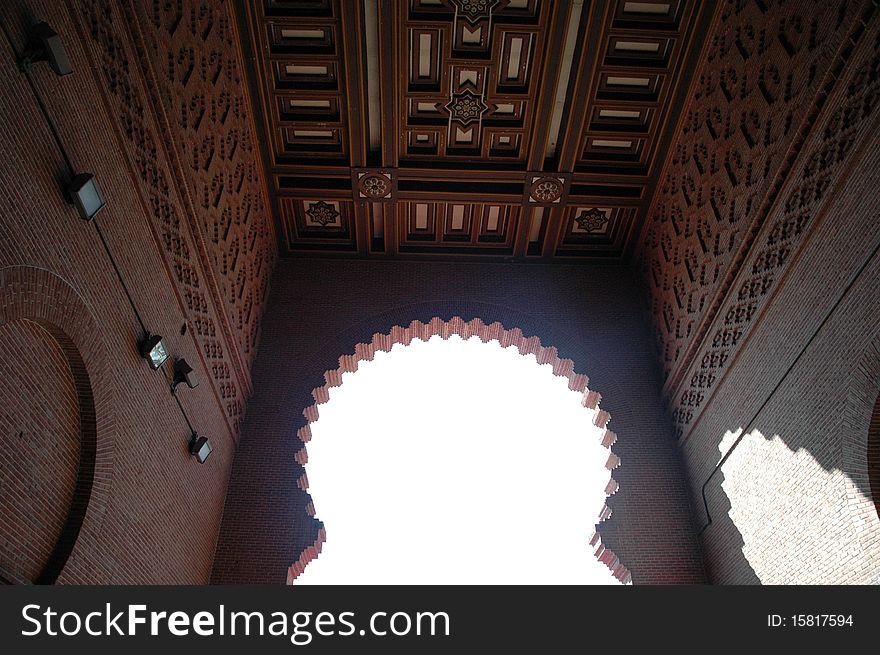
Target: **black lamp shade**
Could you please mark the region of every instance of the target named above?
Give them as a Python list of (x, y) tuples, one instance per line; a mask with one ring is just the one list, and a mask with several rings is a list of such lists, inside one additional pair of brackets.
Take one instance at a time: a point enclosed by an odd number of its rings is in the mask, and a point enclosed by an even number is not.
[(175, 360), (174, 365), (174, 374), (173, 383), (175, 387), (184, 382), (188, 387), (192, 389), (198, 386), (198, 380), (194, 370), (184, 358)]
[(142, 357), (147, 360), (151, 367), (155, 370), (161, 367), (168, 358), (168, 354), (161, 336), (159, 335), (148, 334), (139, 344), (139, 351)]
[(200, 463), (204, 463), (208, 458), (212, 452), (212, 448), (207, 438), (208, 437), (200, 436), (196, 433), (193, 433), (189, 443), (189, 451), (191, 455), (196, 457)]
[(62, 76), (72, 73), (72, 67), (60, 37), (46, 22), (40, 22), (32, 26), (27, 47), (22, 57), (23, 63), (29, 64), (34, 62), (47, 61), (52, 69), (57, 75)]
[(74, 176), (67, 188), (67, 191), (70, 201), (76, 208), (78, 213), (83, 220), (91, 220), (104, 206), (103, 200), (93, 175), (88, 173), (81, 173)]

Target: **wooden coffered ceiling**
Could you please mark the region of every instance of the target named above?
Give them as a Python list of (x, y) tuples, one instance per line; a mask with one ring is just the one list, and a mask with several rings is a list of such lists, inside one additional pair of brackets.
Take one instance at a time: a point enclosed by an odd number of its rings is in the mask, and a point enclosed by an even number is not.
[(261, 113), (264, 156), (282, 253), (371, 257), (472, 258), (508, 261), (602, 261), (627, 259), (634, 249), (715, 4), (683, 0), (661, 2), (509, 0), (244, 0), (238, 6), (245, 60), (251, 63), (252, 96)]

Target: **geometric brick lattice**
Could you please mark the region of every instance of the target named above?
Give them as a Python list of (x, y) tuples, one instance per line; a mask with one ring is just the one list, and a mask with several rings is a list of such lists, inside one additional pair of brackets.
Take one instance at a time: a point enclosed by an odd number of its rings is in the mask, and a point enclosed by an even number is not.
[[(649, 285), (658, 340), (666, 377), (665, 391), (671, 405), (679, 439), (689, 433), (760, 312), (789, 261), (793, 259), (834, 183), (846, 170), (847, 156), (868, 125), (878, 103), (878, 48), (876, 29), (864, 30), (877, 9), (870, 3), (779, 3), (725, 4), (712, 31), (711, 51), (699, 71), (658, 192), (655, 197), (640, 257), (642, 271)], [(830, 116), (822, 112), (828, 98), (838, 96), (842, 106)], [(853, 46), (862, 45), (864, 63), (850, 62), (861, 52)]]
[(237, 435), (247, 396), (251, 391), (250, 368), (256, 349), (261, 314), (275, 250), (255, 149), (255, 138), (246, 97), (241, 88), (240, 65), (235, 46), (234, 20), (230, 7), (207, 5), (185, 9), (182, 3), (111, 3), (104, 0), (84, 0), (80, 5), (80, 19), (89, 36), (96, 69), (101, 76), (110, 109), (120, 127), (121, 141), (140, 185), (145, 207), (176, 289), (182, 313), (199, 348), (203, 366), (210, 376), (216, 400), (223, 407), (231, 434)]

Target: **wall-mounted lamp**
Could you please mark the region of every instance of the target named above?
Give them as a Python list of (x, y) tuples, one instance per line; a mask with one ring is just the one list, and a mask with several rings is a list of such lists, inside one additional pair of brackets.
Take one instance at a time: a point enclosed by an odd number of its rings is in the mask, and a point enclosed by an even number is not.
[(66, 196), (69, 203), (75, 206), (80, 217), (84, 220), (92, 220), (97, 213), (105, 206), (93, 174), (81, 173), (75, 175), (65, 189)]
[(147, 360), (152, 369), (156, 370), (161, 367), (168, 358), (168, 353), (161, 336), (148, 333), (139, 343), (139, 352), (142, 357)]
[(29, 35), (29, 40), (19, 60), (20, 69), (26, 70), (34, 62), (47, 61), (52, 69), (57, 75), (62, 76), (72, 73), (72, 68), (60, 37), (46, 22), (39, 22), (32, 26)]
[(199, 436), (196, 432), (192, 432), (189, 444), (189, 452), (191, 456), (194, 456), (198, 459), (199, 463), (204, 463), (210, 455), (212, 451), (212, 448), (207, 438), (203, 436)]
[(194, 370), (184, 358), (174, 360), (172, 390), (175, 390), (179, 384), (185, 383), (191, 390), (198, 386), (198, 380)]

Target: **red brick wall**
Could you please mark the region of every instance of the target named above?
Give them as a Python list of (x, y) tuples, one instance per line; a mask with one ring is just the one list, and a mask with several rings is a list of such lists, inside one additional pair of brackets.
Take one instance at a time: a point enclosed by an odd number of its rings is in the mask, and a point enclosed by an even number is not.
[[(726, 3), (721, 7), (663, 178), (641, 254), (666, 373), (655, 370), (651, 334), (639, 303), (644, 288), (622, 268), (288, 260), (277, 265), (261, 356), (254, 358), (274, 251), (238, 59), (229, 45), (238, 37), (226, 3), (175, 19), (173, 3), (46, 0), (0, 6), (13, 45), (0, 40), (0, 140), (6, 154), (0, 160), (0, 328), (4, 341), (3, 485), (15, 489), (1, 511), (21, 514), (33, 506), (33, 488), (59, 499), (37, 509), (30, 524), (12, 519), (0, 545), (4, 578), (33, 579), (73, 533), (59, 582), (284, 582), (286, 570), (314, 542), (320, 528), (307, 516), (308, 495), (298, 490), (297, 435), (313, 390), (356, 344), (416, 319), (476, 317), (537, 336), (588, 375), (612, 416), (620, 489), (608, 502), (614, 516), (602, 526), (602, 539), (639, 582), (704, 581), (698, 529), (708, 522), (701, 494), (704, 482), (711, 522), (701, 535), (710, 577), (715, 582), (880, 582), (880, 528), (868, 459), (869, 427), (880, 387), (880, 266), (878, 262), (880, 159), (880, 19), (870, 2), (818, 2), (815, 6)], [(147, 328), (165, 334), (170, 351), (194, 365), (203, 384), (180, 398), (196, 429), (212, 438), (215, 454), (201, 467), (184, 451), (188, 432), (161, 372), (152, 372), (136, 352), (139, 326), (92, 225), (80, 221), (59, 193), (66, 166), (14, 57), (33, 19), (47, 19), (61, 35), (76, 73), (61, 79), (40, 63), (33, 77), (76, 169), (95, 173), (108, 206), (98, 219)], [(64, 446), (51, 461), (31, 446), (50, 433)], [(237, 453), (239, 425), (252, 384), (257, 390)], [(712, 472), (740, 429), (747, 433), (718, 472)], [(669, 399), (680, 441), (677, 449), (663, 400)], [(91, 454), (75, 473), (70, 466), (75, 449)], [(47, 398), (19, 391), (38, 379)], [(73, 397), (78, 402), (79, 430), (74, 432)], [(34, 436), (26, 448), (16, 442), (19, 434)], [(27, 470), (40, 472), (22, 488)]]
[[(227, 481), (249, 384), (249, 356), (244, 350), (255, 346), (263, 289), (273, 247), (267, 216), (257, 211), (237, 223), (231, 237), (252, 236), (253, 251), (242, 250), (238, 269), (220, 272), (203, 229), (210, 222), (189, 197), (196, 183), (176, 171), (176, 152), (154, 102), (147, 61), (138, 49), (138, 29), (125, 3), (88, 1), (3, 3), (0, 14), (12, 43), (0, 38), (0, 140), (5, 154), (0, 163), (0, 193), (4, 199), (0, 237), (0, 330), (9, 335), (27, 320), (37, 321), (54, 335), (38, 354), (34, 335), (6, 341), (0, 362), (6, 375), (13, 368), (23, 376), (46, 371), (44, 392), (61, 404), (55, 413), (40, 394), (3, 389), (3, 482), (22, 479), (26, 472), (37, 472), (26, 491), (44, 489), (57, 500), (49, 507), (35, 506), (30, 523), (17, 521), (3, 535), (4, 569), (8, 553), (28, 555), (12, 567), (16, 577), (29, 578), (42, 567), (64, 516), (80, 515), (73, 548), (57, 581), (64, 583), (200, 583), (209, 579)], [(164, 335), (171, 354), (189, 360), (202, 383), (179, 397), (196, 430), (210, 437), (215, 453), (201, 466), (186, 451), (189, 430), (169, 390), (166, 372), (153, 372), (136, 352), (141, 330), (93, 225), (80, 220), (62, 198), (61, 185), (69, 173), (12, 50), (24, 46), (26, 27), (35, 20), (47, 20), (61, 36), (75, 72), (58, 79), (44, 63), (33, 66), (33, 78), (76, 170), (95, 173), (107, 206), (97, 218), (147, 328)], [(69, 459), (64, 455), (76, 442), (69, 413), (60, 410), (72, 396), (61, 360), (52, 354), (61, 346), (68, 361), (81, 361), (73, 375), (78, 395), (92, 403), (80, 406), (80, 452), (87, 443), (89, 485), (78, 485), (71, 501)], [(51, 468), (42, 451), (15, 443), (20, 433), (57, 442)], [(242, 160), (254, 164), (248, 150), (237, 149), (238, 157), (220, 158), (217, 170), (232, 176)], [(242, 194), (263, 193), (250, 177), (241, 184)], [(247, 103), (242, 101), (240, 121), (248, 125)], [(33, 553), (26, 544), (42, 534)], [(227, 288), (215, 281), (232, 279)]]
[(174, 163), (174, 171), (180, 175), (188, 211), (197, 218), (195, 227), (201, 235), (197, 246), (205, 249), (203, 264), (225, 313), (237, 363), (248, 386), (241, 390), (244, 397), (249, 385), (249, 370), (258, 343), (260, 315), (275, 254), (275, 241), (268, 210), (256, 139), (249, 109), (250, 104), (240, 58), (234, 13), (229, 2), (199, 3), (196, 9), (170, 3), (123, 2), (128, 29), (136, 43), (156, 111)]
[(879, 395), (874, 406), (869, 431), (867, 449), (868, 453), (867, 455), (868, 467), (867, 474), (873, 502), (876, 512), (880, 515), (880, 397)]
[[(640, 245), (639, 260), (648, 286), (666, 380), (663, 388), (672, 406), (678, 437), (687, 434), (732, 355), (739, 339), (755, 318), (759, 306), (783, 272), (810, 223), (812, 206), (824, 191), (836, 162), (826, 156), (813, 170), (813, 178), (802, 186), (803, 197), (789, 198), (779, 195), (782, 184), (792, 176), (796, 158), (805, 152), (804, 141), (820, 129), (819, 117), (832, 91), (843, 86), (842, 69), (852, 71), (858, 64), (853, 44), (868, 41), (862, 21), (876, 19), (872, 2), (837, 2), (772, 3), (721, 3), (674, 140)], [(827, 140), (846, 145), (851, 134), (835, 134)], [(852, 132), (848, 118), (833, 128), (838, 132)], [(740, 275), (745, 259), (751, 256), (752, 266), (746, 275)], [(780, 224), (773, 239), (766, 240), (775, 221)], [(771, 216), (774, 207), (784, 202), (788, 208)]]
[[(871, 410), (880, 386), (877, 352), (880, 277), (877, 133), (880, 113), (880, 17), (873, 3), (789, 3), (769, 8), (724, 4), (691, 98), (666, 171), (666, 184), (658, 197), (641, 262), (649, 284), (666, 373), (665, 388), (686, 462), (711, 579), (716, 582), (815, 583), (875, 583), (880, 575), (878, 519), (867, 478), (866, 446)], [(747, 433), (719, 471), (713, 470), (741, 433)], [(768, 84), (778, 70), (784, 89), (776, 94)], [(751, 142), (746, 138), (754, 126), (763, 137)], [(705, 485), (710, 523), (701, 497)]]
[(0, 417), (0, 450), (3, 454), (0, 482), (0, 575), (8, 581), (23, 583), (36, 581), (61, 534), (75, 490), (80, 452), (79, 406), (72, 372), (60, 345), (37, 323), (16, 319), (0, 327), (0, 360), (2, 367), (0, 378), (0, 399), (29, 398), (29, 402), (6, 402)]
[(259, 322), (275, 249), (250, 114), (241, 73), (242, 65), (235, 44), (234, 21), (229, 3), (194, 4), (119, 2), (108, 0), (72, 0), (70, 8), (88, 47), (92, 74), (104, 92), (106, 102), (147, 203), (147, 213), (161, 249), (164, 262), (192, 324), (207, 374), (224, 409), (232, 432), (237, 433), (251, 387), (249, 366), (258, 342)]
[[(730, 438), (720, 443), (726, 432), (741, 429), (753, 433), (742, 441), (706, 489), (712, 523), (704, 532), (706, 559), (714, 582), (741, 582), (759, 579), (765, 583), (875, 583), (880, 580), (880, 520), (869, 480), (868, 435), (872, 412), (880, 387), (880, 257), (877, 252), (880, 224), (864, 217), (880, 215), (880, 203), (874, 190), (880, 182), (880, 160), (875, 140), (845, 186), (839, 190), (775, 296), (724, 378), (704, 415), (683, 446), (696, 503), (700, 504), (699, 491), (721, 455), (732, 445)], [(704, 511), (697, 511), (701, 525), (707, 522)]]
[[(602, 408), (611, 414), (610, 428), (619, 435), (613, 449), (622, 464), (613, 473), (621, 488), (607, 500), (613, 516), (602, 524), (602, 540), (631, 572), (634, 583), (704, 581), (701, 557), (694, 534), (680, 460), (659, 395), (659, 377), (637, 287), (626, 268), (375, 262), (279, 261), (272, 283), (269, 308), (264, 318), (262, 347), (254, 366), (255, 389), (233, 469), (212, 580), (216, 582), (284, 582), (288, 569), (317, 538), (319, 527), (307, 514), (308, 496), (296, 487), (304, 469), (294, 459), (302, 444), (296, 433), (307, 422), (302, 411), (314, 403), (311, 391), (325, 383), (324, 372), (339, 367), (339, 356), (354, 353), (355, 345), (415, 320), (480, 318), (487, 323), (497, 321), (558, 349), (559, 357), (573, 359), (576, 372), (590, 376), (589, 388), (602, 394)], [(333, 525), (327, 525), (327, 539), (333, 540)]]
[[(525, 335), (518, 328), (506, 329), (499, 321), (487, 324), (477, 317), (466, 322), (458, 316), (446, 321), (436, 317), (427, 323), (415, 320), (404, 326), (394, 326), (389, 333), (373, 335), (371, 341), (358, 343), (353, 353), (340, 356), (338, 368), (324, 372), (325, 383), (311, 392), (315, 402), (302, 411), (308, 423), (297, 431), (297, 436), (304, 445), (295, 453), (295, 462), (305, 466), (309, 460), (306, 444), (311, 442), (313, 425), (319, 418), (322, 411), (320, 406), (329, 401), (332, 388), (341, 386), (345, 374), (358, 371), (362, 362), (371, 362), (379, 353), (388, 353), (398, 345), (409, 346), (414, 340), (429, 341), (436, 336), (445, 339), (456, 336), (464, 340), (478, 339), (484, 344), (494, 340), (504, 348), (515, 348), (520, 355), (532, 358), (538, 365), (550, 367), (554, 375), (566, 379), (568, 388), (581, 394), (580, 402), (583, 407), (595, 411), (590, 414), (592, 423), (602, 429), (597, 440), (606, 451), (602, 456), (605, 468), (610, 472), (604, 486), (606, 499), (617, 491), (619, 486), (612, 473), (620, 464), (620, 458), (612, 449), (618, 435), (607, 427), (611, 415), (600, 407), (601, 394), (589, 388), (587, 376), (574, 370), (574, 362), (570, 359), (560, 358), (556, 347), (543, 345), (538, 337)], [(614, 552), (601, 540), (606, 524), (600, 523), (589, 539), (594, 554), (622, 584), (631, 582), (631, 573)], [(301, 575), (310, 561), (318, 556), (326, 539), (326, 531), (321, 527), (312, 546), (306, 548), (286, 573), (289, 585)], [(297, 479), (297, 488), (310, 493), (308, 470)], [(595, 521), (604, 521), (612, 515), (609, 506), (602, 504)], [(317, 519), (313, 502), (306, 506), (306, 514)], [(457, 408), (446, 403), (442, 406), (455, 418)], [(407, 380), (406, 385), (421, 384), (420, 380)], [(467, 458), (467, 446), (459, 451)], [(459, 410), (463, 419), (468, 414)], [(364, 433), (365, 438), (371, 438), (371, 433)], [(537, 414), (538, 419), (545, 418), (544, 414)], [(463, 430), (459, 440), (468, 432)], [(539, 439), (534, 445), (542, 447)], [(536, 406), (531, 411), (542, 411)], [(425, 370), (425, 376), (434, 374)]]

